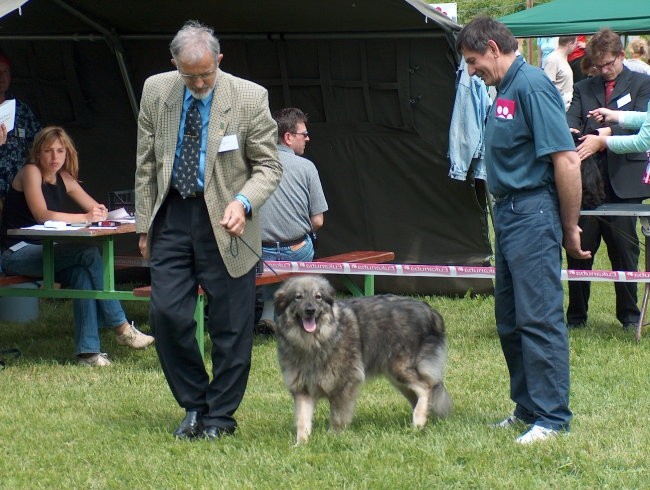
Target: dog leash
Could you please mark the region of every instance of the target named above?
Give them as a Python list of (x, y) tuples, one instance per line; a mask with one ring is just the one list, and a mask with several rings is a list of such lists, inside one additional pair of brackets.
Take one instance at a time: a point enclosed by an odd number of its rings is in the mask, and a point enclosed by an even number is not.
[[(238, 254), (237, 239), (241, 240), (244, 245), (268, 268), (274, 275), (279, 276), (278, 272), (273, 269), (263, 257), (258, 254), (242, 237), (231, 237), (230, 250), (231, 248), (231, 253), (235, 258)], [(233, 242), (235, 245), (235, 250), (233, 250)]]

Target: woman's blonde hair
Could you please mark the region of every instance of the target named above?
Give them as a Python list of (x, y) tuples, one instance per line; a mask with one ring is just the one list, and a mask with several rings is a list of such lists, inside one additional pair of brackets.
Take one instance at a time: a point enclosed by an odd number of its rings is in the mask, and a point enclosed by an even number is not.
[(638, 56), (644, 58), (648, 55), (648, 47), (647, 42), (643, 39), (635, 39), (629, 43), (628, 48), (630, 53)]
[(38, 164), (39, 157), (42, 150), (56, 140), (60, 141), (66, 151), (66, 159), (63, 168), (66, 171), (76, 180), (78, 180), (78, 153), (71, 138), (62, 127), (54, 126), (49, 126), (44, 128), (36, 134), (30, 151), (28, 163)]

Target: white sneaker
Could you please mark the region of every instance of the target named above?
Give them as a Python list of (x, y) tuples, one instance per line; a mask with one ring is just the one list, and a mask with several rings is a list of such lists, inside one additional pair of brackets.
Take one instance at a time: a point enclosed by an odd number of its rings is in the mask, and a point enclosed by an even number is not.
[(112, 364), (108, 358), (106, 353), (99, 353), (93, 355), (89, 357), (77, 357), (77, 361), (80, 366), (91, 367), (108, 366)]
[(557, 430), (547, 428), (537, 425), (533, 425), (531, 428), (516, 438), (515, 441), (520, 444), (529, 444), (553, 438), (561, 433)]
[(529, 424), (525, 423), (525, 422), (514, 415), (511, 415), (505, 419), (501, 421), (496, 423), (490, 424), (491, 427), (496, 428), (508, 428), (518, 426), (523, 426), (528, 427)]
[(116, 334), (116, 342), (120, 345), (125, 345), (133, 349), (143, 349), (151, 345), (154, 341), (154, 337), (145, 334), (139, 331), (132, 323), (125, 333), (120, 335)]

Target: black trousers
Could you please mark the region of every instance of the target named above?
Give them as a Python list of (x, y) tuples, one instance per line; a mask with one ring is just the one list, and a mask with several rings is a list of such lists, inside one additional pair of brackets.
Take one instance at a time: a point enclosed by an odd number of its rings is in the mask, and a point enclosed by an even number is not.
[[(594, 262), (593, 258), (599, 248), (602, 239), (606, 243), (612, 270), (631, 271), (638, 271), (639, 243), (636, 228), (636, 218), (615, 216), (601, 218), (592, 216), (582, 216), (579, 221), (579, 225), (582, 229), (581, 241), (583, 250), (588, 250), (592, 252), (592, 259), (580, 260), (567, 257), (567, 264), (569, 269), (591, 270)], [(640, 314), (637, 304), (637, 283), (628, 283), (614, 282), (616, 301), (616, 317), (622, 324), (633, 323), (638, 323)], [(586, 321), (588, 314), (588, 305), (590, 294), (590, 282), (569, 281), (569, 302), (567, 310), (567, 324), (578, 324)]]
[[(253, 321), (255, 290), (255, 269), (236, 279), (228, 274), (215, 241), (204, 199), (200, 197), (183, 199), (173, 190), (163, 204), (154, 222), (151, 240), (151, 270), (152, 290), (150, 308), (150, 320), (156, 339), (156, 348), (161, 365), (173, 395), (181, 407), (202, 412), (204, 425), (229, 429), (237, 426), (233, 415), (243, 398), (250, 369), (253, 334)], [(210, 306), (206, 326), (212, 342), (212, 380), (207, 372), (195, 338), (196, 324), (193, 318), (199, 283), (203, 288)]]

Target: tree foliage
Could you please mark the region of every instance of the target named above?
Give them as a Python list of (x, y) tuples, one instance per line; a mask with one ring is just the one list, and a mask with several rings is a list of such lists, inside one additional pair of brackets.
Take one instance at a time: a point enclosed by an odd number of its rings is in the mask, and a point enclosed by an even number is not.
[[(487, 14), (496, 18), (526, 9), (527, 4), (526, 0), (456, 0), (458, 8), (458, 23), (463, 24), (468, 22), (477, 15), (482, 14)], [(551, 0), (533, 0), (533, 5), (539, 5), (545, 3)], [(427, 0), (431, 3), (438, 3), (434, 0)], [(441, 0), (442, 3), (450, 0)]]

